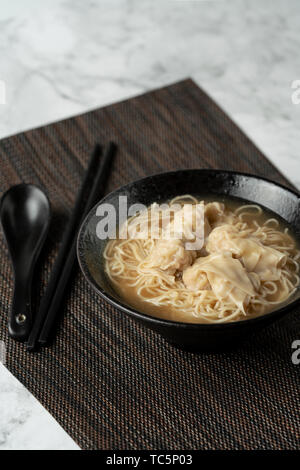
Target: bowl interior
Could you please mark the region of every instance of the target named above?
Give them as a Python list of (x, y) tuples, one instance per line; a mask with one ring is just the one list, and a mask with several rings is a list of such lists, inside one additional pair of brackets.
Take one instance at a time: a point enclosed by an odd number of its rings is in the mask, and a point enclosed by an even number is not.
[[(92, 209), (83, 223), (78, 236), (78, 257), (81, 268), (86, 278), (96, 291), (119, 307), (137, 313), (135, 309), (119, 296), (106, 276), (104, 268), (103, 251), (108, 240), (99, 239), (96, 233), (97, 224), (101, 220), (101, 216), (97, 215), (97, 209), (100, 204), (109, 204), (115, 208), (117, 225), (119, 224), (119, 212), (120, 196), (126, 196), (128, 206), (138, 203), (148, 206), (154, 202), (162, 203), (179, 195), (190, 194), (205, 198), (221, 200), (227, 196), (233, 198), (238, 198), (248, 202), (256, 203), (272, 211), (289, 225), (294, 235), (300, 240), (300, 199), (297, 194), (285, 188), (270, 181), (250, 175), (213, 170), (183, 170), (155, 175), (128, 184), (109, 194)], [(281, 308), (291, 304), (300, 299), (300, 288), (294, 293)], [(148, 315), (142, 313), (143, 316), (148, 317)]]

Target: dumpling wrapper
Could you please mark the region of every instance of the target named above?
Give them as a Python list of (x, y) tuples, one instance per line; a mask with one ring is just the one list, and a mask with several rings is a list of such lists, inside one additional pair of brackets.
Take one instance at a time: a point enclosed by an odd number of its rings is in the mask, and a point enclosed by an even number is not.
[(189, 267), (184, 270), (182, 275), (182, 279), (185, 285), (188, 289), (197, 291), (198, 290), (211, 290), (210, 285), (208, 280), (207, 275), (204, 271), (201, 271), (201, 269), (197, 263), (196, 261), (192, 266)]
[(259, 276), (261, 280), (271, 281), (274, 280), (278, 280), (280, 277), (280, 273), (279, 269), (286, 263), (287, 257), (284, 253), (282, 253), (277, 250), (270, 247), (261, 247), (261, 254), (260, 258), (258, 262), (253, 270)]
[(203, 279), (203, 273), (205, 273), (212, 289), (217, 298), (221, 300), (229, 299), (243, 311), (251, 296), (255, 295), (255, 290), (246, 270), (238, 259), (233, 259), (230, 253), (220, 253), (197, 259), (193, 265), (185, 270), (183, 274), (183, 281), (187, 283), (187, 288), (189, 278), (188, 274), (193, 270), (195, 278), (197, 270), (198, 270), (199, 279)]
[(207, 217), (210, 224), (213, 224), (219, 221), (224, 215), (225, 210), (225, 206), (223, 203), (217, 202), (212, 202), (205, 204), (205, 216)]
[(192, 264), (196, 256), (195, 252), (190, 250), (190, 251), (185, 250), (182, 240), (162, 240), (157, 241), (155, 246), (151, 253), (146, 257), (143, 263), (145, 267), (160, 269), (165, 272), (169, 274), (174, 275), (176, 271), (181, 271)]
[(237, 257), (241, 259), (248, 272), (254, 272), (259, 275), (260, 279), (266, 281), (277, 280), (280, 276), (278, 269), (286, 262), (286, 255), (268, 246), (264, 246), (257, 240), (253, 237), (246, 238), (239, 236), (238, 230), (229, 225), (224, 225), (214, 229), (210, 234), (208, 238), (207, 249), (208, 253), (219, 253), (225, 250), (230, 252)]
[(197, 264), (201, 270), (207, 273), (214, 273), (223, 280), (230, 282), (234, 286), (245, 292), (250, 295), (254, 295), (255, 293), (253, 286), (246, 270), (238, 259), (234, 259), (229, 253), (221, 253), (207, 256), (208, 257), (198, 258), (194, 264), (198, 263)]
[(183, 208), (175, 213), (174, 218), (165, 228), (163, 235), (163, 239), (179, 239), (183, 241), (184, 245), (187, 250), (200, 250), (203, 248), (205, 240), (208, 236), (211, 230), (207, 217), (204, 214), (204, 203), (200, 203), (196, 205), (192, 204), (185, 204)]
[(210, 272), (207, 274), (208, 280), (214, 293), (218, 299), (223, 300), (230, 299), (231, 302), (238, 306), (241, 311), (245, 312), (245, 308), (249, 301), (250, 295), (243, 290), (235, 286), (228, 281), (224, 281), (222, 277), (214, 273)]

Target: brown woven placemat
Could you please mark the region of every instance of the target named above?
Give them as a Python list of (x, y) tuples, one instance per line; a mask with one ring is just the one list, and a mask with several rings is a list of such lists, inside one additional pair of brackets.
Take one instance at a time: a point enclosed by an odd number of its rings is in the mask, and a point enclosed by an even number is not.
[[(115, 310), (92, 291), (79, 271), (67, 299), (62, 327), (54, 345), (36, 354), (27, 353), (24, 346), (7, 337), (7, 319), (12, 293), (12, 274), (6, 247), (1, 234), (0, 241), (0, 300), (1, 304), (0, 339), (5, 341), (7, 349), (7, 367), (34, 395), (83, 449), (299, 449), (299, 367), (291, 363), (291, 342), (300, 337), (299, 311), (291, 314), (233, 352), (220, 354), (194, 354), (181, 351), (169, 345), (157, 334), (146, 329)], [(40, 185), (49, 195), (54, 215), (47, 245), (42, 255), (44, 262), (35, 289), (44, 290), (66, 219), (70, 212), (95, 140), (104, 143), (111, 139), (118, 144), (119, 150), (110, 180), (108, 190), (145, 175), (170, 169), (207, 167), (239, 170), (265, 176), (288, 185), (286, 180), (211, 99), (189, 79), (174, 85), (101, 109), (5, 139), (0, 142), (0, 188), (3, 192), (11, 185), (23, 181)]]

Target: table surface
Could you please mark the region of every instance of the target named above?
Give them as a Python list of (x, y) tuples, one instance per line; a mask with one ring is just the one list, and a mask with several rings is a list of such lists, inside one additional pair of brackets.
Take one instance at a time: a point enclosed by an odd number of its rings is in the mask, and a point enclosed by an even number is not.
[[(0, 46), (1, 54), (0, 85), (5, 84), (6, 104), (0, 104), (0, 138), (82, 112), (190, 77), (212, 96), (279, 169), (300, 189), (300, 180), (298, 151), (300, 116), (300, 105), (292, 104), (293, 82), (298, 79), (300, 65), (298, 28), (300, 17), (300, 5), (297, 0), (233, 1), (229, 4), (221, 0), (201, 1), (178, 0), (144, 1), (99, 0), (90, 3), (88, 8), (77, 0), (56, 0), (41, 2), (29, 0), (25, 3), (20, 0), (8, 3), (0, 0)], [(77, 449), (76, 445), (49, 414), (11, 374), (0, 363), (0, 449)]]

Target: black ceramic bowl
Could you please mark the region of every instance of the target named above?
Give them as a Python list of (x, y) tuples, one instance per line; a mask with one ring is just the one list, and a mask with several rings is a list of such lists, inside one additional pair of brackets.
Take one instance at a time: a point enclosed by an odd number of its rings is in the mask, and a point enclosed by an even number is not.
[(108, 203), (113, 205), (118, 211), (119, 201), (119, 196), (127, 196), (129, 205), (136, 203), (141, 203), (147, 206), (154, 202), (164, 202), (180, 194), (188, 194), (219, 199), (226, 196), (239, 198), (259, 204), (266, 208), (271, 210), (290, 225), (295, 235), (300, 239), (300, 199), (299, 195), (271, 181), (250, 175), (238, 173), (213, 170), (199, 170), (195, 169), (170, 172), (154, 175), (128, 184), (109, 194), (92, 209), (83, 223), (78, 236), (78, 257), (80, 266), (85, 277), (98, 294), (115, 307), (121, 314), (126, 313), (139, 322), (163, 335), (168, 341), (180, 347), (195, 350), (216, 350), (231, 346), (273, 322), (294, 308), (300, 297), (300, 289), (283, 305), (275, 311), (253, 319), (223, 324), (207, 324), (185, 323), (165, 320), (150, 316), (137, 310), (131, 306), (115, 292), (105, 273), (102, 255), (106, 242), (98, 238), (96, 234), (96, 226), (99, 221), (96, 211), (99, 204)]

